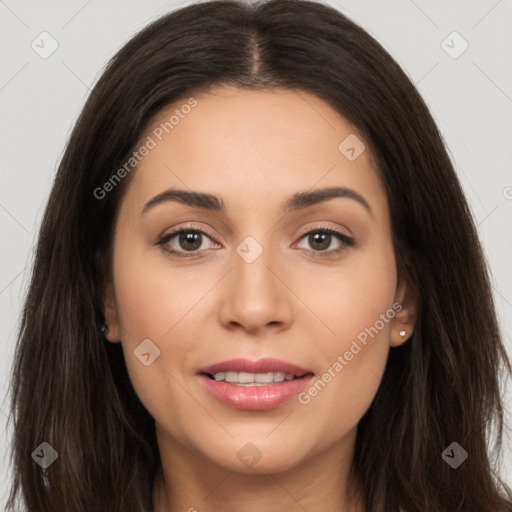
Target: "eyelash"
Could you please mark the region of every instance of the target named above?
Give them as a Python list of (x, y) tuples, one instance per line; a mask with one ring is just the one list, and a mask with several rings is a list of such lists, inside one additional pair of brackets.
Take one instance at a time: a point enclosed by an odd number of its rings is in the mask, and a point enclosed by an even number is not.
[[(348, 247), (354, 247), (356, 244), (354, 239), (330, 227), (324, 226), (319, 227), (304, 233), (300, 236), (299, 240), (301, 240), (308, 235), (315, 233), (325, 233), (334, 235), (342, 243), (341, 247), (335, 250), (327, 251), (320, 251), (308, 250), (316, 255), (321, 254), (321, 257), (329, 258), (337, 255)], [(215, 239), (209, 233), (202, 230), (190, 227), (186, 228), (180, 227), (180, 228), (170, 233), (163, 235), (155, 244), (161, 246), (163, 250), (171, 256), (190, 258), (198, 257), (197, 249), (195, 252), (190, 251), (186, 252), (177, 251), (173, 249), (169, 249), (166, 245), (173, 237), (182, 233), (194, 233), (204, 235), (213, 240)]]

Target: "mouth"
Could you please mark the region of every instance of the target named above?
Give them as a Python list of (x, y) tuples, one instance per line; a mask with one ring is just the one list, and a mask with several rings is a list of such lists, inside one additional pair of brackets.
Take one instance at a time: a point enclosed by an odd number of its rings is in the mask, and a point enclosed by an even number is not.
[(198, 373), (200, 383), (209, 394), (223, 404), (235, 409), (260, 410), (275, 408), (285, 403), (305, 388), (311, 381), (314, 376), (313, 372), (290, 363), (274, 359), (261, 359), (257, 361), (253, 361), (246, 359), (236, 359), (226, 361), (201, 369)]

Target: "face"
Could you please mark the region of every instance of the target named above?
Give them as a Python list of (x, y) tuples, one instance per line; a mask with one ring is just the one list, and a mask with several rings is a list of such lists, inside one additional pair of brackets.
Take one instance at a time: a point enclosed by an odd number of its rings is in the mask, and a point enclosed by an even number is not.
[[(411, 335), (413, 312), (408, 284), (398, 278), (386, 195), (361, 134), (325, 102), (305, 92), (282, 90), (258, 92), (218, 86), (188, 102), (186, 98), (159, 113), (139, 140), (146, 146), (120, 205), (114, 241), (112, 286), (106, 292), (105, 306), (110, 342), (121, 342), (131, 381), (140, 400), (155, 419), (159, 446), (190, 454), (206, 463), (242, 472), (276, 471), (293, 468), (328, 450), (340, 454), (353, 446), (357, 425), (375, 397), (391, 346), (400, 345)], [(192, 191), (217, 197), (191, 196)]]

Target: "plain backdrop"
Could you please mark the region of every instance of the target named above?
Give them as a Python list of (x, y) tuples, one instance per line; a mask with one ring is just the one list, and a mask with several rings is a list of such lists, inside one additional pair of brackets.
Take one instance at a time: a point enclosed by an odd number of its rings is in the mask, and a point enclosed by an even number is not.
[[(149, 22), (167, 12), (191, 2), (70, 0), (66, 1), (0, 0), (1, 29), (0, 120), (1, 138), (0, 229), (2, 262), (0, 268), (0, 324), (2, 355), (0, 359), (0, 506), (4, 503), (11, 474), (9, 466), (10, 430), (6, 425), (9, 408), (7, 390), (23, 298), (27, 288), (39, 224), (55, 173), (70, 131), (90, 91), (107, 62), (128, 39)], [(497, 308), (508, 351), (512, 354), (511, 322), (512, 312), (512, 235), (510, 225), (512, 216), (512, 0), (339, 0), (328, 2), (368, 30), (396, 59), (419, 89), (440, 128), (470, 203), (489, 262)], [(501, 475), (512, 486), (512, 447), (510, 429), (505, 430)], [(44, 37), (46, 51), (58, 43), (56, 52), (44, 59), (33, 47)], [(511, 423), (512, 393), (509, 381), (504, 395), (507, 406), (506, 422)]]

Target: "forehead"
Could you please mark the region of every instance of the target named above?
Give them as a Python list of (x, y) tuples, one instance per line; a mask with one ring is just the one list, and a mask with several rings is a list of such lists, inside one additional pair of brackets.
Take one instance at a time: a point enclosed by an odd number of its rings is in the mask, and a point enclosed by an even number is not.
[[(357, 129), (323, 100), (307, 92), (281, 89), (258, 91), (219, 86), (202, 93), (184, 97), (163, 109), (151, 121), (139, 139), (139, 146), (146, 144), (152, 147), (138, 164), (128, 191), (131, 200), (140, 204), (169, 187), (205, 191), (225, 198), (228, 206), (234, 201), (258, 207), (269, 205), (272, 200), (282, 204), (284, 198), (300, 190), (333, 186), (343, 186), (355, 189), (378, 202), (384, 198), (382, 185), (373, 166), (370, 153)], [(345, 153), (348, 146), (356, 151), (351, 153)]]

